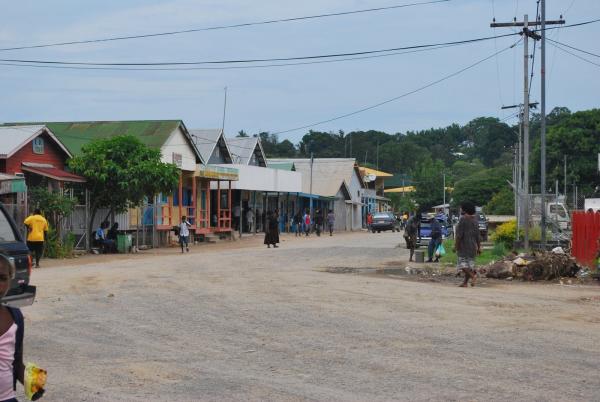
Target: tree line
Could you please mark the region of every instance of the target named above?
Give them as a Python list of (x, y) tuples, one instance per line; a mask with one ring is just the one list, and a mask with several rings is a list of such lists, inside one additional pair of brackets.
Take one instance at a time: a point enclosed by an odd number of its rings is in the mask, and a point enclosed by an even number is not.
[[(495, 117), (478, 117), (464, 125), (454, 124), (445, 127), (391, 134), (379, 131), (326, 132), (309, 130), (296, 145), (287, 139), (280, 141), (278, 135), (262, 132), (254, 135), (260, 137), (268, 158), (297, 157), (344, 158), (356, 158), (360, 164), (395, 174), (396, 178), (403, 177), (405, 184), (413, 184), (417, 191), (409, 200), (393, 198), (397, 208), (411, 207), (413, 202), (423, 209), (442, 203), (444, 195), (443, 186), (445, 174), (446, 186), (454, 189), (445, 196), (457, 203), (464, 199), (469, 199), (494, 214), (512, 214), (514, 208), (512, 191), (508, 183), (512, 178), (512, 167), (519, 129), (518, 124), (510, 125)], [(597, 167), (600, 150), (600, 108), (572, 113), (567, 107), (556, 107), (547, 116), (547, 176), (548, 190), (553, 190), (555, 180), (559, 180), (561, 190), (564, 182), (563, 163), (565, 154), (568, 162), (567, 181), (569, 188), (575, 183), (583, 195), (592, 196), (600, 183)], [(530, 182), (534, 192), (540, 192), (540, 129), (541, 115), (533, 113), (530, 121), (531, 163)], [(249, 136), (241, 131), (238, 136)]]

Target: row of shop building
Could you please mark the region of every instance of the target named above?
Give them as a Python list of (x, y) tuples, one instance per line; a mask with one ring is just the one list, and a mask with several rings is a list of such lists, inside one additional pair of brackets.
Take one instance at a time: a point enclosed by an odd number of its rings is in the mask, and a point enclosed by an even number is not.
[[(65, 221), (65, 230), (78, 236), (80, 246), (86, 244), (85, 233), (89, 233), (87, 219), (89, 212), (85, 195), (85, 178), (69, 172), (67, 160), (82, 152), (82, 147), (94, 140), (121, 135), (132, 135), (149, 147), (160, 149), (163, 162), (175, 164), (180, 171), (178, 187), (168, 194), (159, 194), (149, 198), (147, 204), (110, 218), (118, 222), (121, 230), (140, 233), (145, 242), (157, 246), (168, 242), (174, 226), (178, 224), (182, 216), (187, 216), (192, 226), (191, 230), (198, 237), (231, 235), (233, 231), (254, 233), (262, 230), (265, 212), (278, 210), (280, 215), (280, 230), (287, 231), (293, 230), (292, 218), (297, 212), (321, 210), (325, 215), (329, 209), (334, 211), (336, 217), (335, 230), (358, 230), (365, 226), (367, 212), (389, 210), (389, 200), (384, 197), (384, 180), (388, 174), (360, 166), (352, 158), (268, 159), (258, 137), (243, 137), (227, 138), (221, 129), (189, 130), (181, 120), (163, 120), (159, 121), (122, 121), (58, 122), (34, 124), (5, 124), (0, 127), (0, 201), (11, 209), (17, 221), (21, 221), (28, 212), (27, 188), (41, 186), (79, 198), (80, 204), (71, 218)], [(95, 225), (105, 218), (101, 210), (97, 215)]]

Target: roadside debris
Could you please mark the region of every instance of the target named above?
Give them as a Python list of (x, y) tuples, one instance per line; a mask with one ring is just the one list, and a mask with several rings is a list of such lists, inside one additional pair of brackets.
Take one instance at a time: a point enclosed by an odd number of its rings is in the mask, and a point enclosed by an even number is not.
[(485, 266), (482, 271), (486, 273), (486, 277), (498, 279), (518, 278), (531, 281), (544, 280), (552, 280), (564, 277), (576, 277), (583, 278), (589, 275), (584, 273), (578, 274), (583, 270), (576, 264), (575, 260), (566, 254), (562, 248), (558, 247), (549, 252), (542, 252), (531, 255), (521, 254), (516, 257), (512, 256)]

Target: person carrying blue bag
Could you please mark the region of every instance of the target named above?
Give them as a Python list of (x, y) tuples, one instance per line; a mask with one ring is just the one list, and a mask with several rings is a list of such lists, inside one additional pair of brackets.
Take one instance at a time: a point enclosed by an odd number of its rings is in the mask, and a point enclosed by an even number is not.
[[(442, 228), (440, 222), (434, 217), (432, 217), (430, 222), (431, 234), (431, 239), (428, 246), (428, 262), (439, 262), (439, 254), (436, 252), (441, 244), (442, 240)], [(435, 261), (432, 260), (435, 254)]]

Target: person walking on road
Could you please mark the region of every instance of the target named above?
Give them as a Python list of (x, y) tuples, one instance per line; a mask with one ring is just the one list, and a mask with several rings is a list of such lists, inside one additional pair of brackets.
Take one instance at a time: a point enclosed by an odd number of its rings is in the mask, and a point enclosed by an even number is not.
[(28, 230), (27, 241), (28, 248), (31, 250), (34, 255), (35, 261), (35, 267), (39, 268), (39, 264), (44, 248), (44, 243), (48, 230), (48, 222), (41, 214), (40, 209), (35, 209), (33, 214), (25, 219), (24, 223)]
[(334, 227), (335, 221), (335, 215), (331, 209), (330, 209), (327, 216), (327, 222), (330, 234), (331, 237), (333, 234)]
[(415, 251), (418, 234), (419, 230), (420, 222), (420, 214), (416, 214), (409, 218), (406, 224), (404, 235), (404, 240), (405, 238), (407, 248), (410, 250), (410, 256), (409, 261), (413, 262), (414, 251)]
[(439, 262), (439, 255), (436, 254), (438, 248), (442, 242), (442, 228), (440, 222), (434, 217), (432, 217), (430, 223), (431, 235), (431, 239), (428, 246), (428, 262), (433, 262), (433, 257), (435, 253), (435, 262)]
[(371, 213), (370, 212), (367, 215), (366, 220), (367, 226), (367, 228), (370, 232), (372, 225), (373, 221), (373, 217)]
[(295, 236), (297, 237), (301, 235), (303, 226), (302, 223), (302, 216), (300, 211), (299, 211), (294, 215), (293, 220), (293, 221)]
[(315, 211), (314, 215), (315, 215), (314, 219), (315, 225), (315, 230), (318, 237), (320, 237), (323, 226), (323, 216), (321, 211), (319, 207)]
[(246, 213), (247, 229), (248, 233), (252, 233), (254, 230), (253, 225), (254, 227), (254, 213), (252, 209), (250, 207)]
[(191, 225), (188, 220), (186, 216), (182, 216), (180, 225), (179, 226), (179, 241), (181, 248), (183, 254), (184, 252), (184, 245), (185, 247), (185, 252), (189, 252), (189, 237), (190, 235), (189, 228)]
[(279, 233), (278, 216), (279, 214), (277, 209), (275, 212), (271, 213), (267, 210), (266, 217), (267, 221), (267, 225), (265, 228), (265, 238), (264, 242), (269, 248), (272, 244), (274, 248), (278, 248), (277, 243), (279, 243)]
[(461, 211), (463, 214), (458, 223), (455, 235), (455, 244), (454, 248), (458, 256), (457, 271), (464, 273), (464, 280), (460, 287), (467, 287), (470, 278), (471, 282), (471, 286), (475, 286), (477, 275), (475, 268), (475, 259), (476, 255), (481, 253), (481, 242), (475, 208), (474, 204), (470, 202), (463, 202), (461, 205)]
[(304, 228), (306, 237), (308, 237), (310, 233), (311, 225), (311, 218), (310, 214), (308, 210), (306, 210), (303, 218)]

